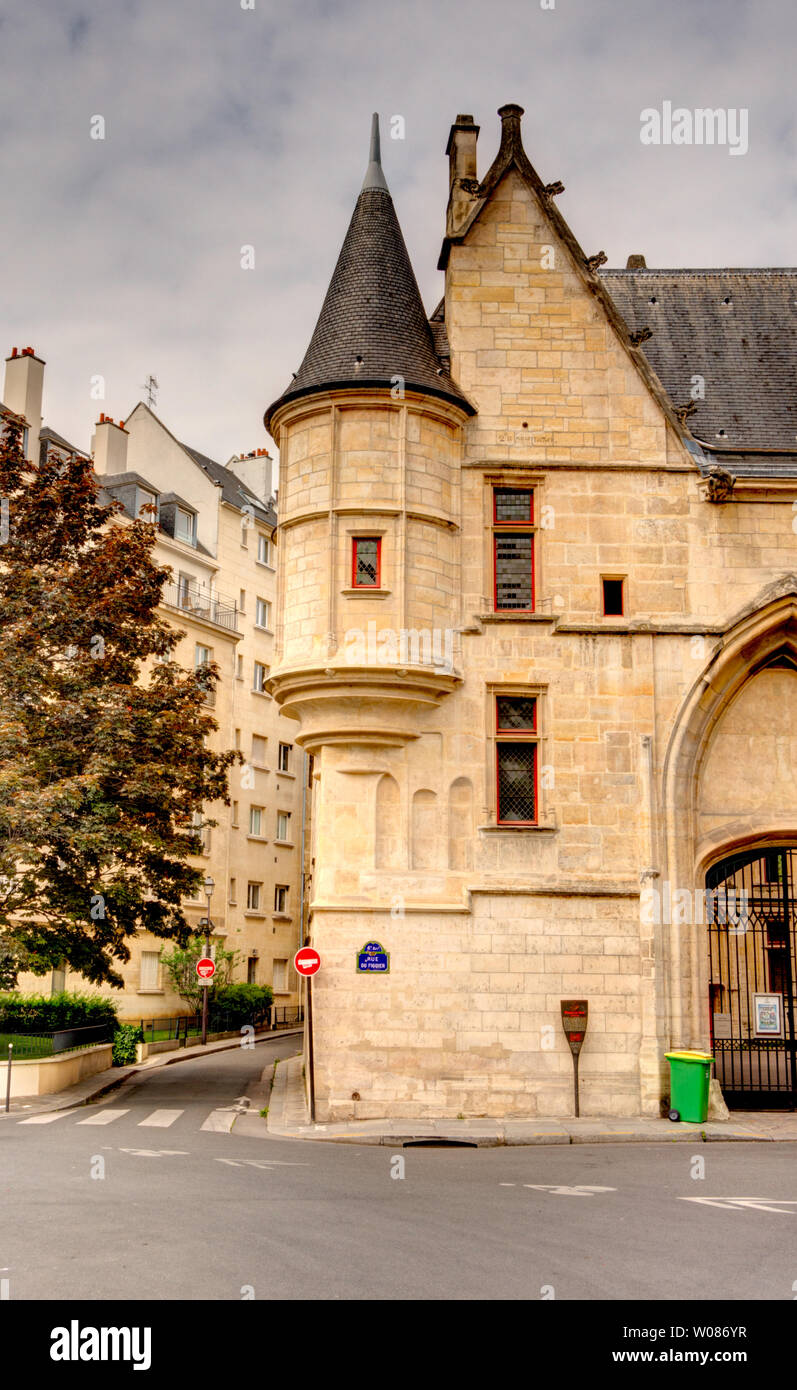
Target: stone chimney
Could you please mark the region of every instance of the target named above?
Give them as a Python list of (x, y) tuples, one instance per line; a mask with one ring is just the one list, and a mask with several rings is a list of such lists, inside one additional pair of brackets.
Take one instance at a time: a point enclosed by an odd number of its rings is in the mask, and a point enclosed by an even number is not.
[(91, 443), (94, 471), (98, 476), (105, 477), (121, 474), (127, 472), (127, 459), (128, 433), (124, 428), (124, 422), (120, 420), (118, 424), (104, 414), (100, 414)]
[(5, 406), (15, 414), (23, 417), (28, 428), (26, 455), (29, 462), (37, 462), (39, 453), (39, 438), (42, 420), (43, 381), (45, 362), (36, 357), (32, 347), (23, 348), (20, 354), (15, 346), (10, 357), (6, 359), (5, 380), (2, 399)]
[(644, 255), (640, 253), (633, 253), (628, 255), (626, 269), (646, 269), (646, 260)]
[(225, 466), (258, 498), (267, 503), (272, 495), (273, 483), (273, 461), (266, 448), (259, 448), (247, 454), (234, 455)]
[(477, 163), (477, 141), (480, 127), (474, 124), (473, 115), (459, 114), (451, 128), (445, 153), (449, 156), (449, 171), (450, 189), (447, 216), (447, 235), (452, 235), (458, 230), (473, 205), (475, 191), (478, 186)]

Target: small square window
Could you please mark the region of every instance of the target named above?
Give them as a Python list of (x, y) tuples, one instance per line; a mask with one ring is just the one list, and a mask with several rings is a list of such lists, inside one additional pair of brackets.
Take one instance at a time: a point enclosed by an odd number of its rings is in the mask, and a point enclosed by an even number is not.
[(500, 696), (496, 698), (497, 714), (497, 732), (520, 730), (534, 731), (536, 727), (536, 699), (517, 696)]
[(494, 519), (497, 524), (506, 523), (516, 523), (520, 522), (529, 524), (533, 523), (533, 490), (526, 490), (495, 488), (494, 493), (494, 504), (495, 512)]
[(602, 592), (603, 612), (604, 616), (622, 616), (625, 610), (624, 599), (624, 580), (620, 578), (602, 578)]
[(379, 588), (381, 581), (381, 538), (370, 538), (354, 537), (352, 550), (353, 562), (352, 587)]

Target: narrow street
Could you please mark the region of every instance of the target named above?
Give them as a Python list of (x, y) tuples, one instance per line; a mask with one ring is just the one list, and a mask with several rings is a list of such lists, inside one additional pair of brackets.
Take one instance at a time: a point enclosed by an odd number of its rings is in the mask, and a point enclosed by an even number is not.
[[(101, 1103), (24, 1120), (15, 1113), (0, 1121), (0, 1149), (4, 1194), (0, 1270), (10, 1300), (75, 1299), (214, 1300), (427, 1299), (791, 1300), (794, 1296), (794, 1226), (797, 1209), (793, 1145), (768, 1143), (691, 1145), (605, 1144), (462, 1149), (374, 1147), (284, 1140), (237, 1133), (242, 1100), (277, 1059), (297, 1053), (299, 1038), (285, 1037), (140, 1074)], [(703, 1178), (693, 1178), (696, 1155), (706, 1163)]]

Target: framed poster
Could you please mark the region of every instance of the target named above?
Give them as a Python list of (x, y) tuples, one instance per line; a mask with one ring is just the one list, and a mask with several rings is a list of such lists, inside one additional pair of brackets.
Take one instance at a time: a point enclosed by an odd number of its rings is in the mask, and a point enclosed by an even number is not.
[(754, 1036), (759, 1037), (782, 1037), (783, 1027), (782, 995), (778, 993), (757, 993), (753, 995), (754, 1007)]

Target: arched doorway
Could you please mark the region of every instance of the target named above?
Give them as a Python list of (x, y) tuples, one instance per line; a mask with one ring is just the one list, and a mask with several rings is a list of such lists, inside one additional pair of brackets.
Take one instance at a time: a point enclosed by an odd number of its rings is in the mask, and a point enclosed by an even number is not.
[(711, 867), (706, 874), (706, 913), (709, 947), (709, 988), (713, 1047), (717, 1076), (727, 1103), (738, 1108), (797, 1108), (797, 1042), (795, 1035), (797, 960), (797, 849), (787, 846), (769, 846), (737, 851)]

